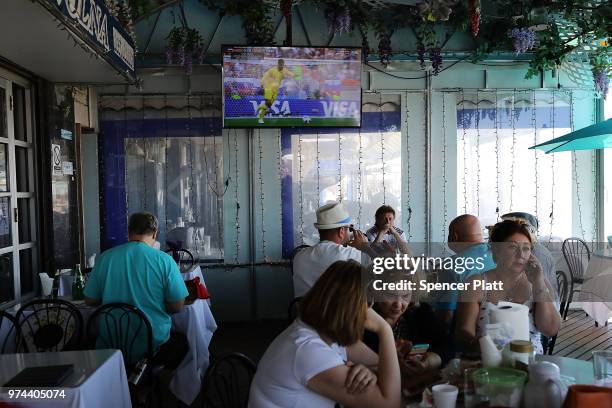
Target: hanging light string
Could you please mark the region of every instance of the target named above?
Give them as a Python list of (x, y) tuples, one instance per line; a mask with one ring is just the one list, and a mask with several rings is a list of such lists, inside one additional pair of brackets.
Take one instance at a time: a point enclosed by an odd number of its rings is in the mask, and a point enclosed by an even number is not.
[(496, 191), (496, 217), (497, 221), (499, 221), (501, 202), (499, 184), (500, 186), (500, 171), (501, 173), (499, 158), (500, 160), (499, 149), (500, 139), (499, 135), (498, 126), (498, 93), (495, 89), (494, 100), (494, 124), (495, 146), (496, 168), (496, 183), (495, 187)]
[[(539, 218), (538, 211), (538, 190), (539, 188), (538, 183), (539, 179), (538, 170), (538, 150), (534, 148), (534, 164), (535, 186), (535, 192), (534, 196), (535, 202), (535, 212), (536, 218)], [(534, 136), (534, 145), (538, 144), (537, 137), (537, 127), (536, 98), (536, 94), (535, 90), (532, 90), (532, 115), (531, 119), (533, 128)]]
[[(578, 175), (578, 164), (576, 151), (572, 151), (572, 160), (573, 174), (575, 182), (576, 193), (578, 214), (578, 218), (581, 237), (584, 241), (585, 235), (585, 231), (583, 226), (582, 217), (582, 207), (580, 189), (580, 185)], [(575, 125), (574, 120), (575, 118), (573, 108), (573, 103), (571, 103), (572, 108), (570, 112), (570, 127), (573, 132)]]
[[(593, 150), (591, 159), (592, 165), (592, 183), (593, 189), (592, 196), (593, 200), (592, 209), (592, 250), (596, 249), (596, 244), (599, 239), (599, 226), (597, 222), (597, 209), (598, 205), (597, 198), (597, 175), (596, 150)], [(595, 113), (595, 104), (592, 110), (591, 124), (595, 124), (596, 120)]]
[[(422, 123), (423, 135), (427, 136), (428, 127), (428, 123), (427, 119), (428, 115), (428, 110), (427, 101), (429, 97), (425, 92), (423, 95), (423, 118)], [(424, 220), (423, 224), (424, 228), (423, 232), (424, 238), (428, 236), (429, 226), (429, 219), (426, 210), (423, 213)], [(428, 179), (428, 175), (427, 160), (424, 160), (424, 173), (423, 171), (424, 179), (424, 186), (427, 186), (429, 181)], [(428, 138), (424, 136), (424, 146), (423, 144), (425, 158), (428, 154)], [(424, 201), (427, 203), (427, 200)]]
[(338, 202), (341, 202), (343, 198), (342, 185), (342, 135), (339, 131), (338, 136)]
[(385, 173), (385, 138), (383, 128), (383, 120), (382, 97), (382, 93), (379, 92), (379, 129), (381, 148), (382, 179), (383, 199), (383, 204), (386, 204), (386, 194)]
[[(193, 144), (192, 123), (191, 100), (191, 96), (187, 94), (187, 105), (188, 121), (187, 125), (188, 137), (188, 144), (189, 154), (188, 158), (189, 168), (189, 205), (190, 217), (193, 218), (194, 211), (195, 193), (194, 189), (193, 152)], [(184, 214), (187, 216), (188, 214)]]
[(126, 94), (124, 97), (123, 121), (124, 133), (123, 135), (124, 139), (124, 182), (126, 187), (125, 190), (125, 203), (127, 211), (126, 211), (129, 218), (130, 208), (130, 200), (129, 196), (130, 192), (129, 183), (130, 178), (128, 178), (128, 166), (129, 154), (130, 150), (129, 148), (133, 141), (129, 138), (128, 129), (128, 124), (127, 111), (128, 107), (127, 96)]
[(257, 137), (258, 141), (258, 148), (259, 160), (258, 173), (260, 192), (260, 201), (261, 231), (262, 253), (263, 260), (266, 261), (268, 260), (266, 249), (264, 214), (264, 209), (265, 201), (264, 192), (263, 171), (262, 167), (263, 163), (263, 152), (261, 136), (261, 131), (262, 130), (258, 129)]
[[(224, 183), (224, 189), (220, 197), (217, 193), (220, 189), (219, 182), (219, 178), (223, 178), (223, 172), (222, 168), (223, 164), (223, 128), (220, 129), (221, 134), (217, 137), (217, 129), (214, 128), (212, 119), (207, 122), (210, 129), (208, 133), (213, 135), (214, 174), (215, 182), (215, 189), (213, 192), (215, 195), (215, 205), (217, 216), (217, 223), (218, 245), (221, 260), (224, 258), (224, 240), (223, 217), (222, 207), (223, 203), (223, 197), (226, 193), (229, 186), (229, 171)], [(221, 161), (220, 165), (217, 155), (217, 138), (219, 138), (221, 142), (220, 147)], [(203, 156), (206, 157), (206, 147), (205, 138), (201, 148), (203, 149)], [(199, 220), (199, 210), (200, 206), (198, 204), (197, 209), (197, 215)], [(214, 113), (211, 110), (211, 119)], [(208, 181), (208, 172), (206, 175)], [(203, 116), (201, 120), (205, 120)], [(220, 174), (217, 173), (221, 170)], [(229, 164), (231, 167), (231, 161)]]
[(316, 138), (316, 163), (317, 185), (317, 207), (319, 206), (320, 202), (320, 160), (319, 139), (319, 132), (317, 129)]
[(358, 131), (358, 144), (359, 142), (358, 151), (358, 209), (357, 224), (360, 229), (362, 226), (361, 222), (362, 208), (363, 191), (362, 178), (362, 162), (363, 158), (362, 151), (362, 139), (361, 128)]
[(442, 125), (443, 129), (442, 136), (443, 140), (442, 147), (443, 169), (443, 183), (442, 187), (443, 205), (443, 213), (442, 236), (442, 242), (446, 243), (446, 227), (448, 223), (448, 219), (447, 200), (446, 196), (447, 180), (447, 176), (446, 172), (447, 168), (446, 147), (446, 107), (445, 100), (446, 94), (442, 92)]
[(304, 221), (303, 217), (304, 211), (303, 195), (302, 160), (302, 136), (301, 131), (298, 136), (298, 174), (299, 206), (300, 209), (299, 214), (299, 229), (301, 244), (304, 244)]
[(480, 123), (480, 102), (479, 91), (477, 88), (476, 93), (476, 123), (476, 157), (477, 155), (476, 164), (477, 181), (476, 184), (476, 199), (477, 201), (476, 206), (477, 212), (477, 216), (480, 217), (480, 184), (481, 180), (480, 169)]
[(409, 120), (408, 97), (408, 93), (406, 90), (405, 95), (405, 122), (404, 127), (406, 134), (405, 145), (406, 143), (406, 154), (405, 158), (407, 165), (407, 172), (406, 176), (407, 182), (407, 186), (406, 190), (407, 196), (406, 200), (407, 206), (407, 218), (406, 222), (407, 228), (407, 237), (409, 242), (412, 238), (411, 219), (412, 215), (411, 200), (411, 189), (410, 191), (411, 183), (411, 169), (410, 146), (409, 144), (410, 140)]
[(279, 127), (277, 134), (277, 166), (278, 180), (279, 192), (278, 198), (279, 208), (279, 227), (278, 242), (282, 243), (283, 233), (283, 227), (282, 198), (282, 181), (283, 177), (282, 158), (282, 149), (281, 130)]
[(167, 233), (169, 228), (168, 211), (169, 204), (168, 201), (168, 157), (169, 141), (168, 110), (168, 106), (167, 95), (164, 95), (164, 120), (165, 124), (164, 153), (164, 206), (165, 228), (165, 233), (167, 238)]
[(464, 198), (463, 209), (463, 213), (467, 215), (467, 206), (468, 202), (467, 185), (468, 174), (467, 161), (467, 152), (468, 148), (467, 141), (466, 115), (465, 104), (465, 97), (464, 90), (465, 89), (461, 88), (461, 109), (462, 113), (461, 118), (462, 134), (463, 156), (463, 194)]
[(240, 212), (239, 189), (239, 184), (238, 182), (239, 178), (238, 143), (238, 135), (236, 129), (234, 129), (234, 187), (235, 209), (235, 240), (234, 238), (235, 253), (234, 262), (237, 264), (239, 261), (240, 243), (239, 239), (240, 233)]
[[(555, 154), (552, 154), (551, 161), (551, 204), (549, 217), (550, 219), (550, 228), (549, 243), (551, 242), (553, 233), (554, 215), (554, 206), (555, 198), (554, 200), (555, 186)], [(556, 127), (555, 120), (555, 113), (556, 93), (554, 89), (552, 92), (552, 99), (551, 120), (550, 120), (552, 131), (552, 135), (551, 139), (555, 139), (555, 131)]]
[(143, 190), (142, 203), (141, 208), (145, 211), (147, 211), (147, 192), (148, 194), (147, 185), (147, 176), (146, 165), (147, 161), (148, 151), (147, 139), (145, 133), (146, 129), (145, 124), (145, 99), (143, 95), (141, 103), (142, 115), (141, 129), (142, 131), (141, 138), (143, 145), (143, 164), (142, 168), (143, 176)]
[[(217, 155), (217, 145), (216, 141), (217, 137), (214, 133), (212, 127), (212, 122), (209, 122), (209, 133), (213, 138), (213, 148), (214, 158), (213, 169), (214, 185), (211, 183), (209, 173), (209, 167), (207, 161), (207, 157), (206, 150), (203, 150), (203, 156), (206, 174), (206, 180), (208, 187), (218, 199), (224, 197), (228, 189), (230, 176), (229, 176), (223, 181), (224, 187), (222, 192), (219, 185), (219, 176), (218, 171), (219, 167)], [(201, 94), (200, 99), (200, 109), (203, 122), (205, 118), (203, 97)], [(222, 152), (223, 156), (223, 147), (221, 144)], [(219, 214), (219, 221), (221, 218), (221, 214)]]
[(515, 152), (516, 144), (516, 126), (517, 116), (515, 104), (516, 102), (516, 88), (514, 88), (512, 94), (511, 117), (512, 136), (511, 155), (510, 183), (510, 211), (514, 211), (513, 201), (514, 183), (515, 160), (516, 156)]

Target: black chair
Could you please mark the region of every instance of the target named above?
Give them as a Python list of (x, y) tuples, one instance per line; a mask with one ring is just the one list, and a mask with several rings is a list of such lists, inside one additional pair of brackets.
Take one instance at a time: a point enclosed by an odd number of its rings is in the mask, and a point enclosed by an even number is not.
[(240, 353), (229, 353), (216, 359), (211, 364), (205, 374), (202, 385), (203, 406), (209, 408), (246, 408), (248, 404), (250, 386), (256, 370), (256, 364), (246, 356)]
[[(156, 386), (156, 376), (163, 367), (155, 366), (152, 360), (154, 356), (152, 326), (145, 314), (138, 308), (129, 304), (116, 302), (106, 304), (97, 308), (89, 318), (86, 327), (86, 343), (88, 348), (97, 349), (117, 349), (122, 352), (128, 377), (138, 370), (140, 364), (147, 364), (137, 384), (130, 383), (130, 393), (133, 406), (151, 406)], [(142, 388), (140, 384), (147, 384)]]
[(20, 334), (19, 326), (16, 319), (10, 314), (4, 311), (0, 310), (0, 354), (8, 354), (17, 352), (17, 347)]
[(81, 314), (76, 306), (66, 301), (58, 299), (36, 299), (26, 304), (20, 308), (15, 317), (19, 328), (18, 350), (24, 352), (41, 352), (75, 350), (79, 348), (82, 336), (83, 323)]
[[(567, 301), (568, 299), (568, 280), (566, 274), (562, 271), (556, 271), (557, 285), (557, 289), (559, 297), (560, 309), (560, 315), (563, 316), (564, 315), (564, 311), (569, 305)], [(544, 347), (544, 354), (552, 355), (556, 341), (557, 335), (547, 338), (543, 341)]]
[(297, 315), (299, 304), (302, 299), (302, 297), (297, 297), (293, 299), (289, 305), (288, 310), (288, 321), (290, 325), (293, 321), (297, 316)]
[(88, 320), (86, 328), (86, 342), (89, 347), (100, 349), (117, 349), (122, 352), (126, 367), (132, 368), (143, 357), (148, 358), (150, 362), (154, 356), (152, 327), (146, 315), (139, 309), (132, 305), (124, 303), (108, 303), (96, 309)]
[(573, 294), (580, 291), (574, 288), (574, 284), (583, 284), (584, 280), (585, 266), (584, 260), (587, 265), (591, 255), (587, 243), (580, 238), (567, 238), (562, 245), (562, 252), (569, 269), (570, 274), (569, 291), (569, 296), (563, 317), (564, 321), (566, 319), (570, 304), (572, 304)]
[(166, 244), (168, 248), (164, 251), (171, 256), (177, 264), (181, 273), (189, 272), (195, 264), (195, 259), (193, 255), (190, 251), (186, 249), (181, 247), (182, 242), (177, 242), (167, 241)]

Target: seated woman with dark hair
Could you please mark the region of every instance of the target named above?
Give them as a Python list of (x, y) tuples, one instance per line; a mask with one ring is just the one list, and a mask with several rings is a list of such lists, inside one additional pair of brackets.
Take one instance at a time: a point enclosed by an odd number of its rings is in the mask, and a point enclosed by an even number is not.
[(502, 290), (474, 289), (461, 292), (457, 306), (456, 339), (466, 350), (479, 350), (478, 338), (486, 334), (486, 326), (489, 322), (490, 306), (502, 300), (529, 306), (530, 339), (538, 354), (542, 354), (541, 334), (554, 337), (560, 329), (561, 319), (555, 301), (555, 292), (544, 275), (541, 265), (532, 252), (535, 240), (524, 223), (507, 220), (494, 225), (490, 233), (490, 239), (492, 255), (497, 267), (483, 274), (473, 276), (467, 280), (473, 288), (474, 281), (503, 282)]
[[(373, 309), (368, 309), (365, 286), (362, 280), (362, 267), (356, 261), (337, 261), (328, 268), (300, 302), (297, 319), (271, 343), (260, 362), (251, 386), (249, 404), (252, 408), (297, 407), (333, 407), (336, 402), (349, 407), (399, 407), (401, 400), (400, 377), (399, 366), (391, 327)], [(381, 338), (378, 356), (360, 341), (364, 328), (374, 332)], [(367, 367), (377, 367), (377, 377)]]

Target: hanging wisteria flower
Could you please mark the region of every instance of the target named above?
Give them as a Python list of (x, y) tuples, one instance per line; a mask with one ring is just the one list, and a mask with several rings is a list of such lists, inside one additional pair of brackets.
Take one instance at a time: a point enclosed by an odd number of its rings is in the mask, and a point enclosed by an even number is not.
[(513, 40), (513, 44), (516, 55), (521, 54), (534, 48), (537, 41), (537, 37), (535, 32), (527, 28), (515, 28), (508, 31), (507, 36)]
[(168, 45), (165, 49), (166, 64), (169, 65), (170, 65), (173, 63), (174, 51), (173, 47), (169, 46)]
[(190, 54), (188, 53), (184, 55), (184, 66), (185, 72), (187, 75), (191, 75), (193, 71), (193, 56)]
[(184, 65), (185, 61), (185, 50), (184, 46), (180, 46), (175, 49), (176, 63), (178, 63), (180, 65)]
[(416, 47), (417, 53), (417, 59), (419, 60), (419, 64), (421, 69), (425, 69), (425, 54), (426, 50), (424, 45), (420, 40), (417, 44), (417, 49)]
[(351, 23), (351, 17), (348, 9), (344, 8), (341, 9), (329, 7), (324, 12), (327, 23), (328, 29), (328, 33), (330, 36), (334, 34), (336, 35), (340, 34), (344, 32), (349, 32)]
[(441, 51), (440, 47), (434, 47), (429, 50), (429, 55), (430, 61), (432, 65), (433, 73), (434, 75), (438, 75), (440, 72), (442, 66), (442, 62)]
[(593, 70), (593, 77), (595, 84), (595, 89), (603, 95), (604, 99), (606, 99), (607, 94), (609, 86), (609, 79), (607, 74), (604, 69), (599, 69), (597, 70)]

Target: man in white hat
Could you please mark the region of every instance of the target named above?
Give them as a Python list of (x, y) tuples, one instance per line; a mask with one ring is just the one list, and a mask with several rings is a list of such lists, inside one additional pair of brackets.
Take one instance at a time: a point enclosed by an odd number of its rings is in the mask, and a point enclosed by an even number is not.
[[(317, 222), (313, 225), (319, 230), (320, 242), (313, 246), (300, 250), (293, 259), (293, 280), (295, 297), (301, 297), (309, 290), (328, 267), (336, 261), (353, 259), (363, 264), (362, 255), (376, 256), (374, 252), (370, 247), (366, 236), (360, 231), (351, 226), (352, 219), (341, 203), (331, 202), (317, 209)], [(351, 237), (351, 230), (354, 235)]]

